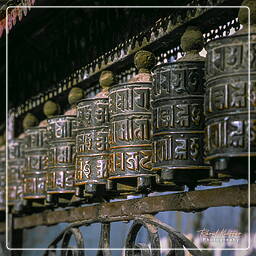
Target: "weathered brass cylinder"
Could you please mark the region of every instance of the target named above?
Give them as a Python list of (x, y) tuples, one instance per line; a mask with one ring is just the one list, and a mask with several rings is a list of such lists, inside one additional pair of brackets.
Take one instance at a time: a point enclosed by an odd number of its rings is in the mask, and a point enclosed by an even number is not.
[(109, 87), (115, 82), (115, 75), (110, 71), (103, 71), (100, 76), (99, 81), (101, 88), (101, 90), (95, 97), (81, 100), (77, 104), (77, 126), (76, 149), (76, 184), (81, 192), (85, 192), (82, 196), (102, 195), (106, 196), (106, 187), (110, 164), (109, 149), (109, 114), (108, 91)]
[[(194, 55), (187, 54), (176, 62), (163, 64), (156, 66), (153, 70), (153, 90), (152, 94), (153, 102), (153, 170), (161, 170), (161, 179), (173, 181), (178, 184), (185, 184), (193, 187), (197, 184), (197, 180), (209, 177), (209, 167), (204, 162), (204, 116), (203, 112), (204, 96), (204, 84), (205, 60), (198, 53), (200, 49), (196, 49)], [(188, 34), (194, 34), (200, 41), (203, 35), (194, 27), (189, 27), (184, 34), (182, 41), (184, 45), (184, 38)], [(186, 51), (188, 47), (183, 45)]]
[(46, 127), (32, 127), (25, 130), (26, 137), (25, 160), (24, 180), (23, 197), (25, 199), (33, 200), (34, 199), (44, 199), (46, 196), (46, 182), (47, 160), (47, 132)]
[(25, 143), (24, 139), (18, 138), (14, 139), (12, 139), (8, 144), (8, 204), (9, 206), (13, 206), (18, 204), (21, 202), (23, 195), (23, 178), (25, 166), (25, 157), (24, 155)]
[[(206, 82), (205, 114), (206, 116), (206, 135), (205, 139), (206, 145), (206, 160), (213, 165), (215, 170), (222, 172), (227, 171), (236, 176), (248, 178), (248, 156), (251, 155), (251, 166), (254, 167), (256, 163), (256, 64), (255, 60), (256, 52), (256, 31), (251, 33), (250, 54), (250, 62), (249, 64), (248, 47), (248, 33), (242, 34), (238, 33), (229, 37), (222, 38), (211, 41), (206, 45), (207, 55)], [(248, 65), (250, 64), (250, 81), (248, 74)]]
[(115, 85), (111, 87), (109, 92), (110, 126), (110, 138), (111, 162), (110, 175), (109, 179), (135, 188), (135, 192), (145, 191), (150, 191), (152, 182), (156, 173), (152, 171), (152, 143), (151, 139), (152, 135), (152, 93), (152, 78), (150, 70), (155, 64), (155, 57), (151, 52), (145, 51), (138, 51), (134, 57), (134, 63), (139, 72), (126, 83)]
[(6, 170), (6, 150), (4, 145), (3, 144), (0, 148), (0, 212), (4, 212), (5, 210), (5, 197), (6, 193), (5, 192), (6, 188), (5, 183), (6, 185), (6, 174), (5, 176)]
[(76, 117), (71, 115), (60, 115), (48, 119), (47, 131), (48, 139), (48, 156), (47, 179), (47, 194), (73, 194), (75, 191), (74, 184), (75, 162), (75, 149), (76, 127)]
[(248, 33), (248, 13), (246, 9), (242, 8), (239, 10), (238, 17), (243, 26), (241, 30), (228, 37), (213, 40), (206, 45), (207, 55), (206, 82), (206, 99), (205, 103), (206, 125), (206, 160), (212, 164), (217, 172), (223, 173), (227, 172), (234, 177), (243, 178), (248, 178), (248, 162), (250, 161), (251, 170), (255, 170), (256, 160), (256, 93), (256, 64), (255, 60), (256, 52), (256, 9), (255, 1), (249, 0), (245, 0), (242, 5), (249, 6), (251, 12), (250, 35), (250, 43)]
[(113, 86), (110, 90), (109, 101), (111, 128), (111, 143), (112, 165), (110, 176), (110, 179), (145, 176), (152, 175), (151, 166), (152, 147), (151, 142), (151, 126), (152, 118), (151, 96), (152, 82), (135, 82), (133, 83), (120, 84)]
[(108, 178), (109, 158), (109, 122), (108, 99), (107, 97), (96, 97), (98, 98), (84, 99), (77, 104), (77, 120), (78, 124), (77, 128), (76, 147), (77, 156), (76, 157), (76, 185), (95, 184), (106, 184), (106, 179)]

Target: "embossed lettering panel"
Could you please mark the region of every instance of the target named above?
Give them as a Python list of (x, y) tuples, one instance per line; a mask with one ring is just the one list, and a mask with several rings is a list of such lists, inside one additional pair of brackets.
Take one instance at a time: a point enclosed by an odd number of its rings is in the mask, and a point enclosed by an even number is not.
[(206, 146), (207, 160), (213, 158), (218, 157), (218, 155), (225, 156), (246, 156), (248, 153), (248, 141), (250, 141), (251, 151), (251, 155), (256, 155), (256, 119), (254, 115), (248, 123), (248, 115), (240, 115), (239, 117), (233, 116), (226, 118), (220, 118), (208, 121), (207, 123), (206, 130), (206, 140), (205, 138)]
[(22, 178), (25, 166), (25, 161), (23, 160), (21, 161), (16, 161), (18, 162), (11, 161), (8, 165), (8, 178), (9, 182), (17, 182)]
[(104, 155), (79, 155), (77, 156), (76, 165), (76, 174), (75, 178), (76, 182), (76, 185), (79, 185), (89, 183), (105, 183), (107, 178), (108, 178), (109, 163), (110, 159), (108, 154)]
[[(207, 85), (205, 100), (205, 111), (208, 119), (209, 117), (219, 115), (236, 114), (240, 115), (242, 111), (243, 113), (248, 112), (248, 106), (250, 103), (251, 113), (256, 111), (256, 83), (255, 76), (251, 76), (251, 84), (249, 98), (248, 95), (249, 87), (248, 83), (248, 79), (247, 75), (235, 78), (223, 79), (219, 79)], [(247, 100), (250, 99), (250, 102)]]
[(103, 126), (107, 126), (109, 121), (108, 99), (109, 98), (103, 98), (95, 99), (97, 98), (93, 99), (87, 99), (82, 101), (78, 103), (77, 108), (77, 123), (78, 129), (88, 129)]
[(131, 83), (129, 84), (119, 84), (110, 88), (109, 101), (110, 116), (112, 117), (116, 115), (120, 115), (136, 113), (151, 113), (151, 93), (152, 83)]
[(107, 152), (109, 149), (109, 133), (108, 128), (102, 128), (100, 129), (88, 131), (87, 130), (83, 131), (79, 131), (76, 137), (76, 152), (79, 154), (86, 153), (84, 154), (91, 153), (98, 153)]
[(129, 148), (127, 147), (125, 151), (113, 151), (111, 157), (112, 166), (111, 171), (111, 176), (127, 176), (132, 175), (149, 174), (153, 174), (155, 173), (151, 171), (152, 163), (152, 152), (151, 147), (147, 147), (139, 146), (141, 147), (133, 148)]
[(178, 101), (172, 100), (159, 102), (154, 106), (153, 111), (153, 130), (154, 134), (159, 132), (173, 130), (181, 129), (188, 130), (200, 129), (204, 129), (203, 99), (196, 99), (190, 98), (192, 99)]
[(23, 158), (24, 156), (25, 144), (25, 140), (23, 139), (13, 139), (13, 140), (9, 142), (8, 147), (8, 159), (10, 160), (19, 158)]
[(23, 198), (43, 198), (45, 197), (46, 185), (46, 172), (39, 174), (32, 175), (34, 176), (28, 175), (28, 176), (24, 178), (24, 182), (23, 185), (24, 185), (23, 189), (24, 191)]
[(25, 172), (42, 171), (46, 170), (48, 161), (47, 155), (47, 151), (46, 150), (44, 151), (39, 151), (32, 153), (31, 152), (26, 154), (25, 163)]
[(64, 166), (73, 166), (75, 162), (75, 142), (71, 142), (63, 143), (53, 144), (49, 147), (48, 154), (48, 167), (51, 168), (59, 167)]
[(159, 168), (163, 167), (176, 168), (186, 167), (187, 169), (192, 168), (196, 169), (204, 166), (203, 154), (204, 150), (203, 146), (204, 134), (202, 133), (194, 133), (180, 134), (176, 133), (178, 134), (173, 134), (161, 136), (155, 136), (153, 139), (153, 168)]
[(113, 147), (125, 145), (131, 145), (140, 143), (144, 143), (148, 144), (151, 143), (151, 138), (152, 134), (151, 127), (151, 121), (150, 116), (146, 115), (144, 115), (139, 116), (133, 116), (126, 119), (123, 119), (111, 122), (111, 133), (112, 137), (111, 143), (111, 147)]
[(47, 130), (49, 143), (51, 143), (54, 141), (58, 141), (64, 139), (70, 139), (72, 140), (76, 135), (76, 124), (77, 124), (75, 116), (63, 116), (59, 117), (55, 117), (47, 120), (48, 122)]
[(204, 68), (205, 62), (182, 62), (180, 63), (173, 63), (161, 65), (157, 66), (154, 70), (153, 77), (153, 88), (152, 97), (155, 101), (159, 99), (166, 98), (170, 98), (187, 96), (188, 94), (193, 95), (199, 95), (203, 94), (204, 90)]
[(60, 190), (62, 191), (64, 190), (72, 192), (74, 192), (74, 172), (75, 174), (74, 168), (75, 170), (74, 165), (72, 168), (58, 169), (56, 168), (52, 170), (48, 170), (47, 177), (47, 193), (50, 193), (56, 191), (56, 192)]
[[(206, 45), (207, 55), (206, 78), (208, 80), (213, 79), (219, 76), (231, 76), (229, 75), (234, 74), (244, 73), (248, 72), (248, 36), (246, 35), (244, 36), (240, 36), (236, 37), (236, 36), (215, 40)], [(251, 43), (250, 55), (251, 55), (250, 62), (251, 68), (251, 72), (256, 72), (256, 63), (255, 59), (256, 53), (256, 43)]]
[(46, 146), (47, 146), (47, 128), (45, 127), (33, 127), (31, 128), (30, 128), (25, 131), (26, 135), (26, 143), (27, 143), (26, 147), (26, 151), (29, 151), (35, 149), (42, 148)]

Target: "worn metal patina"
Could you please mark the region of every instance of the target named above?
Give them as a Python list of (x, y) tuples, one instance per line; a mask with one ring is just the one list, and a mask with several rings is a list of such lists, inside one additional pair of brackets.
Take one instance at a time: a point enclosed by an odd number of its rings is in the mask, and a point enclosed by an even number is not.
[(25, 146), (25, 139), (23, 138), (15, 138), (17, 139), (12, 139), (8, 144), (8, 205), (11, 206), (17, 205), (21, 203), (21, 200), (23, 196), (23, 180), (25, 165), (25, 158), (24, 154)]
[(46, 182), (47, 160), (47, 132), (46, 127), (30, 127), (25, 130), (26, 138), (25, 159), (24, 182), (24, 190), (23, 199), (44, 199), (46, 195)]
[(75, 179), (75, 167), (76, 133), (76, 128), (77, 124), (76, 117), (76, 110), (74, 105), (76, 96), (83, 95), (83, 91), (79, 88), (73, 88), (69, 93), (69, 103), (73, 104), (71, 108), (66, 112), (62, 115), (58, 115), (59, 109), (59, 105), (55, 103), (50, 105), (49, 109), (45, 108), (45, 113), (48, 118), (47, 121), (48, 145), (48, 157), (47, 180), (47, 187), (48, 201), (53, 201), (50, 199), (55, 199), (59, 200), (60, 198), (69, 199), (74, 195), (75, 191), (75, 187), (74, 183)]
[(109, 71), (105, 71), (101, 73), (100, 84), (102, 88), (101, 92), (97, 94), (95, 98), (84, 99), (77, 104), (77, 125), (76, 150), (77, 154), (76, 167), (76, 185), (84, 187), (85, 192), (96, 192), (97, 188), (96, 184), (106, 184), (108, 176), (109, 164), (109, 119), (108, 96), (108, 88), (114, 83), (115, 79), (113, 73)]
[(151, 169), (152, 146), (151, 142), (152, 118), (151, 93), (152, 85), (152, 78), (149, 71), (155, 64), (155, 59), (152, 53), (145, 51), (140, 51), (135, 56), (134, 61), (139, 73), (136, 77), (132, 78), (128, 83), (118, 84), (110, 88), (109, 101), (111, 128), (111, 146), (112, 162), (111, 166), (110, 179), (129, 179), (129, 180), (143, 177), (148, 177), (154, 174)]
[(186, 184), (190, 186), (196, 185), (198, 179), (207, 178), (209, 174), (209, 167), (204, 164), (204, 117), (203, 113), (204, 93), (204, 77), (205, 63), (204, 58), (198, 54), (203, 47), (203, 37), (201, 32), (195, 27), (188, 27), (181, 39), (181, 45), (186, 52), (185, 56), (181, 58), (176, 62), (163, 64), (155, 67), (153, 76), (154, 82), (152, 97), (153, 97), (153, 170), (161, 170), (161, 179), (168, 181), (174, 181), (178, 184)]
[(75, 147), (76, 125), (76, 116), (66, 116), (61, 116), (53, 117), (47, 120), (48, 122), (47, 130), (48, 136), (48, 158), (47, 181), (47, 193), (50, 194), (71, 193), (75, 193), (74, 182), (75, 156)]
[[(254, 167), (256, 163), (256, 96), (256, 64), (255, 60), (256, 52), (256, 31), (255, 26), (256, 20), (255, 11), (255, 3), (252, 1), (245, 1), (243, 5), (249, 5), (251, 9), (250, 63), (249, 62), (247, 10), (240, 8), (239, 15), (239, 20), (243, 25), (243, 29), (232, 36), (214, 40), (206, 45), (206, 49), (208, 53), (207, 57), (206, 80), (206, 99), (205, 103), (206, 125), (206, 160), (212, 164), (217, 171), (230, 173), (235, 176), (248, 178), (248, 171), (249, 142), (250, 146), (251, 166)], [(248, 65), (250, 64), (250, 83), (248, 81)]]

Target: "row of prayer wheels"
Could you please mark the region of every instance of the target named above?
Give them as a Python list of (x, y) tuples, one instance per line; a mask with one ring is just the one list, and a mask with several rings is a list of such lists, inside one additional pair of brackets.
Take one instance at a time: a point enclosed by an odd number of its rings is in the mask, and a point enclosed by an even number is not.
[[(250, 44), (248, 44), (248, 26), (244, 8), (239, 13), (239, 19), (244, 28), (231, 36), (213, 40), (206, 45), (207, 57), (202, 57), (198, 54), (204, 47), (203, 36), (197, 27), (188, 27), (181, 38), (181, 46), (186, 54), (175, 62), (157, 65), (154, 55), (147, 51), (140, 51), (135, 54), (134, 61), (138, 74), (127, 82), (119, 84), (111, 71), (102, 71), (99, 82), (103, 90), (93, 98), (84, 98), (83, 89), (76, 87), (71, 89), (68, 98), (71, 108), (61, 116), (58, 103), (51, 101), (46, 102), (43, 111), (47, 118), (38, 124), (37, 118), (31, 113), (27, 114), (23, 121), (24, 133), (9, 142), (8, 153), (8, 204), (18, 211), (26, 206), (58, 206), (82, 202), (94, 202), (102, 199), (106, 200), (135, 193), (148, 193), (154, 191), (164, 191), (183, 190), (185, 184), (192, 190), (198, 185), (220, 185), (222, 181), (231, 178), (255, 179), (256, 147), (256, 51), (256, 16), (251, 16), (251, 27)], [(0, 153), (0, 209), (4, 209), (5, 185), (5, 154), (4, 137), (2, 135)]]

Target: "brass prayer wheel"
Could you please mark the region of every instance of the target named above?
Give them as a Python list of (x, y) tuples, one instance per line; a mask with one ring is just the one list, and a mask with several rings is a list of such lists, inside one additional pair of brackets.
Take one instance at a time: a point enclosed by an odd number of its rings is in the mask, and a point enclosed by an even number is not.
[[(58, 115), (59, 107), (56, 103), (49, 101), (45, 103), (44, 113), (48, 117), (47, 121), (48, 149), (48, 157), (47, 180), (47, 201), (52, 202), (56, 199), (58, 203), (67, 203), (67, 200), (71, 199), (75, 192), (74, 179), (75, 181), (75, 152), (76, 130), (76, 112), (74, 104), (71, 109), (62, 115)], [(78, 88), (73, 88), (69, 94), (69, 102), (73, 104), (73, 92), (82, 89)]]
[(74, 183), (75, 157), (75, 147), (76, 125), (76, 116), (66, 116), (57, 116), (47, 119), (48, 124), (47, 128), (48, 136), (48, 158), (47, 181), (47, 194), (71, 194), (75, 192)]
[(126, 83), (113, 85), (110, 89), (109, 99), (111, 138), (110, 151), (111, 149), (111, 170), (109, 179), (131, 184), (135, 183), (138, 190), (148, 186), (150, 181), (150, 176), (154, 175), (151, 169), (152, 145), (151, 141), (152, 113), (151, 98), (152, 78), (149, 70), (155, 65), (155, 58), (152, 53), (145, 51), (138, 51), (134, 58), (135, 65), (139, 71), (139, 74)]
[(85, 193), (97, 193), (100, 189), (103, 191), (107, 182), (109, 165), (109, 115), (108, 92), (108, 88), (114, 83), (115, 79), (113, 73), (109, 71), (102, 71), (99, 82), (103, 90), (93, 98), (84, 99), (77, 103), (77, 121), (76, 154), (76, 186), (82, 187)]
[(23, 178), (25, 166), (25, 155), (24, 157), (25, 143), (24, 138), (16, 138), (9, 141), (8, 146), (8, 205), (11, 206), (16, 206), (17, 209), (19, 209), (19, 206), (23, 197)]
[(29, 200), (42, 201), (46, 196), (46, 182), (47, 160), (47, 132), (46, 127), (35, 126), (38, 122), (35, 116), (29, 113), (25, 118), (23, 122), (23, 126), (25, 130), (26, 137), (25, 160), (25, 165), (23, 185), (23, 198)]
[(167, 63), (156, 66), (153, 70), (153, 91), (152, 95), (153, 101), (153, 170), (161, 170), (161, 179), (164, 181), (172, 181), (178, 184), (183, 184), (192, 187), (196, 186), (199, 179), (206, 179), (209, 175), (209, 167), (204, 162), (204, 116), (203, 112), (204, 96), (204, 86), (205, 59), (198, 54), (203, 49), (203, 34), (195, 27), (188, 27), (181, 39), (181, 46), (186, 53), (185, 56), (172, 63)]
[(4, 136), (0, 136), (0, 215), (2, 215), (1, 213), (3, 212), (4, 214), (5, 210), (5, 197), (6, 193), (5, 192), (6, 188), (5, 183), (6, 185), (6, 175), (5, 177), (6, 169), (6, 156), (5, 141)]
[[(255, 171), (256, 157), (256, 100), (255, 96), (256, 92), (256, 64), (255, 60), (256, 50), (256, 34), (255, 1), (244, 1), (243, 5), (251, 7), (251, 26), (250, 49), (250, 63), (248, 54), (249, 52), (247, 14), (247, 9), (241, 8), (239, 12), (239, 20), (243, 25), (243, 29), (231, 36), (213, 40), (206, 45), (207, 55), (206, 80), (206, 97), (205, 104), (206, 126), (206, 135), (205, 139), (206, 145), (206, 161), (210, 162), (217, 172), (227, 172), (236, 177), (248, 178), (248, 156), (251, 155), (251, 166)], [(250, 82), (248, 74), (248, 65), (250, 64)]]

